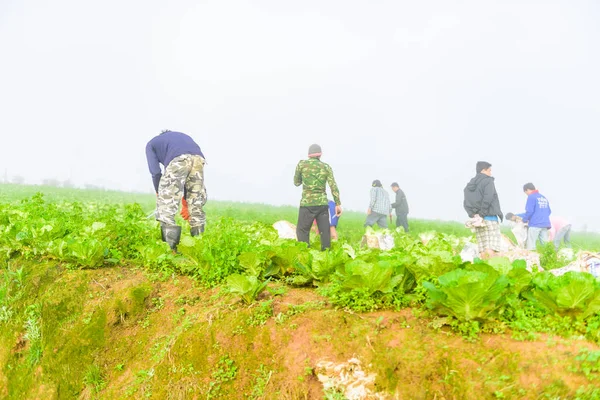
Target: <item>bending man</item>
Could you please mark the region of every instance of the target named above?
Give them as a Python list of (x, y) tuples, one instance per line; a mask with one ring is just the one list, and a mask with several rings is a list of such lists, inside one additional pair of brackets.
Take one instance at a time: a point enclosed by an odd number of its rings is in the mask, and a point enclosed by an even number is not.
[[(191, 137), (183, 133), (166, 130), (148, 142), (146, 149), (146, 154), (149, 168), (157, 195), (157, 203), (156, 218), (161, 224), (162, 239), (169, 244), (172, 249), (176, 250), (181, 234), (181, 227), (176, 225), (175, 218), (181, 200), (185, 193), (183, 214), (187, 214), (186, 203), (189, 208), (189, 220), (192, 236), (198, 235), (204, 231), (205, 223), (205, 215), (203, 208), (207, 200), (206, 190), (204, 184), (204, 168), (205, 160), (200, 148)], [(164, 169), (164, 176), (161, 170), (161, 163)]]

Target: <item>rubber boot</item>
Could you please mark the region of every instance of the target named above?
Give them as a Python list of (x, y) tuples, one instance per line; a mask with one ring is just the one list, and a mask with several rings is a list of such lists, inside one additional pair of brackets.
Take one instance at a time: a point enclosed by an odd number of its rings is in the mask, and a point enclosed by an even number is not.
[(191, 236), (197, 236), (203, 233), (204, 233), (204, 225), (199, 226), (201, 227), (191, 227), (190, 232)]
[(165, 225), (161, 225), (161, 229), (162, 239), (170, 246), (173, 251), (177, 251), (177, 246), (179, 243), (181, 236), (181, 227), (176, 225), (174, 226)]

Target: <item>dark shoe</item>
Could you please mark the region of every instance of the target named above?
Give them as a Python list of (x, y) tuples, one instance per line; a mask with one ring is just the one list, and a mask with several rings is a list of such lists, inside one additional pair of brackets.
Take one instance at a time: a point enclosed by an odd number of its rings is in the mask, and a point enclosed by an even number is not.
[(190, 230), (191, 237), (192, 236), (198, 236), (203, 233), (204, 233), (204, 225), (199, 226), (201, 227), (192, 227)]
[(181, 236), (181, 227), (176, 225), (174, 226), (165, 225), (161, 225), (162, 240), (166, 242), (170, 246), (173, 251), (177, 251), (177, 245), (179, 244)]

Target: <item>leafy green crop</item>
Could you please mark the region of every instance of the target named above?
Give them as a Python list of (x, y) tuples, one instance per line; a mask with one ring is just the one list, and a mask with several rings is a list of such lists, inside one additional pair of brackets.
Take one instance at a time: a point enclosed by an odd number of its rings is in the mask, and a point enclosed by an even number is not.
[(296, 285), (318, 284), (328, 282), (330, 277), (337, 269), (342, 267), (348, 258), (347, 254), (341, 249), (323, 252), (314, 250), (309, 250), (306, 256), (299, 255), (294, 265), (297, 275), (288, 281)]
[(534, 287), (533, 290), (525, 294), (525, 297), (533, 303), (542, 307), (551, 312), (566, 316), (586, 318), (600, 312), (600, 283), (590, 274), (578, 272), (569, 272), (561, 276), (557, 277), (550, 273), (546, 272), (538, 274), (534, 277), (532, 283)]
[(363, 289), (369, 294), (374, 294), (375, 292), (390, 293), (400, 284), (403, 279), (404, 275), (394, 275), (394, 269), (389, 261), (380, 261), (376, 263), (370, 263), (360, 260), (355, 260), (345, 265), (345, 270), (340, 275), (340, 283), (343, 288), (351, 290), (354, 289)]
[(478, 270), (472, 270), (456, 269), (437, 278), (439, 287), (430, 282), (423, 282), (423, 286), (428, 290), (427, 307), (443, 315), (453, 316), (461, 321), (469, 321), (473, 320), (484, 321), (496, 316), (499, 310), (504, 304), (504, 295), (509, 284), (508, 278), (500, 274), (491, 267), (483, 268), (483, 264)]
[(267, 286), (269, 281), (262, 282), (255, 276), (246, 276), (238, 274), (233, 274), (227, 277), (227, 285), (230, 292), (239, 295), (246, 304), (252, 303)]
[[(427, 306), (432, 313), (445, 317), (467, 333), (495, 324), (503, 324), (518, 332), (540, 331), (582, 335), (600, 343), (600, 283), (589, 274), (569, 273), (561, 277), (527, 271), (524, 260), (511, 263), (507, 258), (493, 258), (485, 262), (463, 263), (458, 254), (468, 239), (434, 232), (418, 236), (393, 231), (396, 247), (388, 251), (359, 247), (359, 240), (364, 228), (333, 243), (331, 250), (322, 252), (294, 240), (281, 239), (270, 225), (278, 215), (242, 214), (233, 206), (218, 217), (210, 216), (206, 232), (201, 237), (190, 237), (185, 229), (179, 248), (180, 254), (175, 254), (161, 241), (158, 223), (148, 218), (139, 204), (111, 204), (94, 201), (47, 201), (42, 194), (18, 201), (0, 203), (0, 262), (20, 259), (51, 260), (71, 268), (100, 268), (113, 264), (147, 268), (169, 277), (176, 273), (188, 275), (209, 288), (225, 284), (230, 292), (240, 296), (246, 304), (255, 301), (270, 280), (279, 281), (279, 285), (319, 286), (319, 291), (337, 306), (359, 311)], [(0, 288), (0, 324), (15, 318), (14, 302), (25, 279), (16, 271), (7, 267)], [(542, 261), (548, 269), (559, 265), (554, 248), (543, 248)]]
[[(386, 260), (380, 260), (376, 262), (369, 262), (361, 258), (357, 258), (344, 265), (332, 278), (332, 284), (324, 288), (321, 293), (328, 296), (335, 305), (359, 311), (370, 311), (382, 308), (403, 308), (407, 303), (403, 290), (408, 274), (399, 271), (406, 271), (401, 267), (395, 267), (393, 262)], [(370, 255), (366, 254), (367, 260)]]

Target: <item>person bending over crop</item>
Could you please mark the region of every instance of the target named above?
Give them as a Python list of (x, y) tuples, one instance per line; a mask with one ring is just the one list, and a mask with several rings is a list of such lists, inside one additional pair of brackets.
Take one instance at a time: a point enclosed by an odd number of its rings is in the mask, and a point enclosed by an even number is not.
[[(183, 133), (166, 130), (148, 142), (146, 148), (146, 155), (149, 169), (157, 196), (156, 218), (161, 224), (162, 239), (175, 251), (181, 236), (181, 227), (176, 225), (175, 218), (181, 200), (183, 206), (181, 213), (184, 218), (189, 220), (192, 236), (196, 236), (204, 231), (205, 223), (205, 215), (203, 208), (207, 200), (207, 195), (204, 183), (204, 172), (205, 158), (200, 148), (191, 137)], [(160, 171), (163, 164), (164, 173)]]
[(571, 246), (570, 238), (571, 230), (571, 223), (566, 218), (557, 216), (551, 216), (550, 219), (551, 224), (551, 228), (549, 232), (549, 240), (553, 242), (557, 250), (561, 246), (561, 241), (564, 242), (565, 247), (570, 248)]
[(475, 231), (480, 253), (482, 259), (492, 257), (494, 253), (501, 250), (501, 235), (499, 221), (503, 221), (503, 215), (492, 175), (492, 166), (489, 162), (479, 161), (476, 165), (476, 176), (469, 181), (464, 190), (464, 207), (470, 219), (478, 216), (482, 218), (483, 222), (481, 226), (476, 226)]
[(342, 212), (339, 191), (331, 167), (320, 160), (322, 154), (321, 147), (316, 144), (309, 146), (308, 159), (299, 161), (295, 171), (294, 180), (295, 187), (302, 185), (302, 196), (299, 209), (297, 228), (297, 237), (299, 241), (309, 244), (311, 224), (316, 219), (321, 238), (321, 248), (324, 250), (330, 247), (331, 240), (329, 218), (329, 208), (326, 190), (326, 186), (329, 185), (335, 204), (335, 214), (338, 218)]
[(391, 205), (388, 193), (386, 191), (379, 180), (374, 180), (370, 192), (370, 200), (369, 207), (367, 211), (367, 217), (364, 226), (366, 227), (370, 227), (377, 223), (379, 227), (384, 228), (388, 227), (387, 217), (388, 218), (392, 219), (391, 210)]

